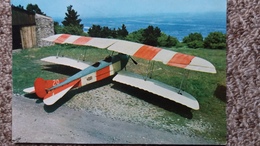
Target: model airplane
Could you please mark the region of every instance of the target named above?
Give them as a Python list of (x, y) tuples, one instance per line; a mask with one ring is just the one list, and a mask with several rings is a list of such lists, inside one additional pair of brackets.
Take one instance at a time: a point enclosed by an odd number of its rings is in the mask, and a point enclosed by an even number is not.
[[(97, 62), (92, 65), (89, 65), (83, 62), (64, 57), (52, 56), (41, 59), (43, 61), (73, 67), (82, 70), (67, 79), (49, 80), (45, 80), (41, 78), (37, 78), (34, 83), (34, 87), (24, 89), (24, 92), (31, 93), (35, 93), (39, 98), (43, 98), (44, 103), (47, 105), (52, 105), (66, 94), (70, 90), (73, 88), (84, 86), (94, 82), (99, 81), (110, 76), (115, 75), (113, 79), (114, 81), (129, 85), (144, 90), (181, 104), (193, 109), (198, 110), (199, 108), (199, 103), (193, 96), (181, 90), (155, 80), (151, 79), (154, 64), (154, 61), (159, 61), (167, 65), (181, 68), (189, 70), (211, 73), (216, 73), (216, 69), (211, 63), (204, 59), (197, 57), (155, 47), (123, 40), (79, 36), (66, 34), (58, 34), (44, 39), (44, 40), (61, 44), (69, 44), (91, 46), (98, 48), (105, 49), (118, 53), (117, 55), (109, 56), (103, 60)], [(132, 56), (148, 60), (149, 60), (150, 69), (146, 77), (123, 70), (126, 66), (130, 58), (136, 63), (131, 57)]]

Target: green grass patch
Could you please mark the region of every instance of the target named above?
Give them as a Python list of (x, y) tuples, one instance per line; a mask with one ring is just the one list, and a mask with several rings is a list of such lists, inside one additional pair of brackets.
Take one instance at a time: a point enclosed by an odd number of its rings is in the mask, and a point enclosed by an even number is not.
[[(226, 70), (226, 50), (194, 49), (184, 48), (170, 48), (171, 50), (197, 56), (205, 59), (211, 62), (216, 67), (217, 73), (213, 74), (190, 71), (188, 77), (183, 85), (182, 89), (195, 97), (198, 101), (200, 105), (200, 111), (191, 110), (192, 115), (192, 119), (184, 118), (186, 117), (168, 110), (160, 109), (163, 110), (163, 115), (157, 118), (158, 122), (163, 120), (165, 125), (177, 124), (181, 126), (188, 126), (194, 124), (199, 124), (208, 123), (209, 125), (208, 129), (204, 131), (197, 129), (193, 129), (193, 132), (204, 137), (215, 140), (221, 143), (225, 143), (226, 139), (226, 123), (225, 104)], [(45, 70), (40, 59), (49, 56), (54, 56), (57, 54), (76, 59), (83, 60), (93, 63), (102, 59), (111, 53), (110, 51), (90, 47), (69, 45), (53, 45), (55, 46), (48, 47), (29, 49), (13, 52), (13, 93), (23, 94), (22, 89), (33, 86), (34, 81), (37, 77), (41, 77), (45, 79), (54, 79), (66, 77), (65, 75), (51, 72)], [(159, 62), (155, 63), (153, 78), (167, 84), (175, 87), (179, 87), (185, 70), (179, 68), (167, 66)], [(136, 58), (134, 59), (139, 63), (136, 65), (130, 61), (127, 66), (127, 70), (143, 75), (145, 75), (148, 67), (148, 61)], [(175, 108), (174, 106), (169, 108)]]

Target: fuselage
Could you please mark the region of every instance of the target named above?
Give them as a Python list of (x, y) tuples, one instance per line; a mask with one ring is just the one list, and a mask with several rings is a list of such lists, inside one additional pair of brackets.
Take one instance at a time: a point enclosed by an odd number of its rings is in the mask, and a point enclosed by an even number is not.
[(129, 59), (129, 56), (122, 54), (119, 53), (119, 54), (113, 56), (109, 56), (105, 58), (105, 59), (95, 63), (92, 65), (81, 71), (66, 79), (65, 81), (58, 84), (47, 90), (52, 90), (56, 88), (60, 87), (69, 83), (75, 80), (80, 79), (80, 83), (76, 86), (83, 86), (94, 82), (99, 81), (103, 79), (113, 75), (124, 68), (125, 68), (126, 65)]

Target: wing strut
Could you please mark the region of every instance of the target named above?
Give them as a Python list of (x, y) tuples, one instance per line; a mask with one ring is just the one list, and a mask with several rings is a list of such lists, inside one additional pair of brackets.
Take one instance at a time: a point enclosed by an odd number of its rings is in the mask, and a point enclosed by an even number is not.
[(183, 77), (179, 88), (178, 94), (181, 94), (182, 95), (181, 91), (183, 90), (181, 89), (186, 78), (187, 79), (189, 75), (189, 70), (187, 70), (187, 71)]
[(143, 79), (147, 80), (149, 77), (151, 80), (152, 76), (154, 67), (154, 62), (149, 60), (149, 65), (148, 65), (146, 77)]

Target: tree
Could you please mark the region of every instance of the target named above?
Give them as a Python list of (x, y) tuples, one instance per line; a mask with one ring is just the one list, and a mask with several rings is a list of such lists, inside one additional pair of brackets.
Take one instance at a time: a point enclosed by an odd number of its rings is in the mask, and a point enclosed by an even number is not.
[(71, 34), (74, 34), (79, 35), (83, 33), (83, 26), (84, 28), (83, 24), (80, 24), (81, 20), (82, 19), (79, 19), (80, 14), (79, 16), (76, 11), (72, 8), (72, 5), (71, 5), (67, 7), (67, 13), (65, 13), (66, 17), (65, 17), (63, 22), (62, 20), (62, 23), (64, 27), (64, 32)]
[(166, 33), (161, 33), (161, 35), (158, 39), (158, 45), (164, 47), (170, 47), (175, 46), (179, 43), (178, 39), (169, 35), (164, 34)]
[(102, 29), (100, 25), (91, 25), (93, 26), (89, 28), (88, 31), (89, 36), (94, 37), (101, 37), (101, 33)]
[(117, 38), (125, 38), (128, 34), (128, 32), (125, 25), (123, 24), (121, 28), (122, 29), (118, 28), (117, 33)]
[(226, 47), (226, 35), (221, 32), (212, 32), (205, 38), (204, 42), (204, 46), (205, 48), (214, 49), (225, 49)]
[(111, 36), (112, 34), (112, 30), (110, 28), (106, 27), (102, 27), (101, 32), (101, 37), (104, 38), (109, 38), (113, 36)]
[(144, 37), (144, 41), (143, 43), (148, 45), (157, 46), (158, 44), (158, 38), (159, 38), (161, 34), (161, 30), (157, 27), (154, 28), (154, 27), (150, 25), (150, 27), (149, 25), (146, 29), (145, 28), (143, 33), (142, 36)]
[[(27, 5), (26, 9), (27, 11), (35, 13), (46, 16), (46, 14), (44, 14), (38, 6), (37, 4), (31, 4), (31, 3)], [(19, 6), (20, 6), (20, 5), (19, 4)], [(23, 8), (23, 7), (22, 6), (22, 8)]]
[(203, 36), (199, 33), (190, 33), (189, 35), (183, 38), (183, 43), (187, 44), (188, 47), (193, 48), (202, 48), (203, 46)]
[(19, 4), (18, 6), (14, 6), (12, 3), (12, 6), (25, 10), (23, 6)]
[(144, 33), (144, 29), (140, 29), (131, 33), (126, 36), (126, 40), (133, 41), (131, 42), (143, 43), (144, 40), (142, 34)]
[(199, 41), (203, 41), (203, 36), (199, 33), (190, 33), (189, 35), (183, 38), (183, 43), (188, 43), (193, 41), (197, 41), (195, 40)]
[(54, 21), (54, 33), (57, 34), (63, 33), (63, 28), (60, 24), (59, 26), (59, 22)]
[(126, 39), (124, 38), (128, 35), (128, 31), (127, 31), (125, 26), (123, 23), (122, 28), (121, 30), (119, 27), (117, 31), (114, 27), (114, 29), (110, 29), (110, 28), (106, 26), (102, 27), (99, 25), (93, 25), (91, 26), (93, 27), (89, 28), (88, 33), (90, 36), (95, 37), (109, 38), (113, 38)]

